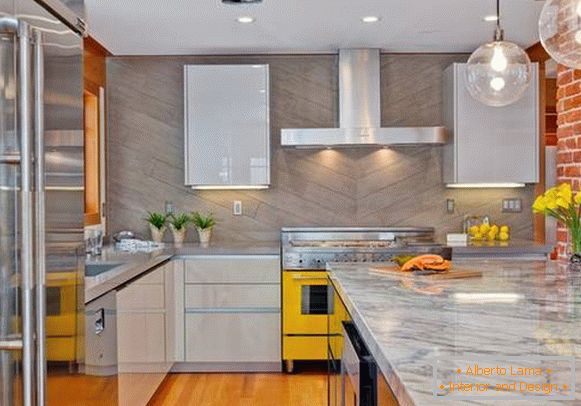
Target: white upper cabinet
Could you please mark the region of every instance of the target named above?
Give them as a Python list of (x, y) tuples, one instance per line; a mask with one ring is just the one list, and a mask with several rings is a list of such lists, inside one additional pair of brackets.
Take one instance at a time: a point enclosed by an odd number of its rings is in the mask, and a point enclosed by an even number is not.
[(539, 102), (538, 65), (533, 63), (531, 82), (523, 97), (513, 104), (502, 107), (493, 107), (487, 106), (473, 99), (466, 88), (465, 74), (466, 64), (453, 64), (445, 71), (444, 96), (445, 123), (449, 136), (448, 144), (444, 148), (443, 178), (446, 184), (490, 184), (535, 183), (539, 182)]
[(199, 189), (208, 188), (224, 189), (233, 188), (266, 188), (270, 183), (269, 72), (269, 65), (186, 65), (185, 70), (185, 184)]

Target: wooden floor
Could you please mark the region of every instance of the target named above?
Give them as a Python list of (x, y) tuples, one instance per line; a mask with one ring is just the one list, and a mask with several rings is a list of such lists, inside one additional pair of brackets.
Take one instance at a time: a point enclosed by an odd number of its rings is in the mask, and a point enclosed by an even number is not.
[(310, 372), (302, 372), (298, 374), (184, 374), (173, 374), (167, 377), (147, 406), (183, 406), (187, 405), (208, 406), (326, 406), (326, 375), (322, 373)]

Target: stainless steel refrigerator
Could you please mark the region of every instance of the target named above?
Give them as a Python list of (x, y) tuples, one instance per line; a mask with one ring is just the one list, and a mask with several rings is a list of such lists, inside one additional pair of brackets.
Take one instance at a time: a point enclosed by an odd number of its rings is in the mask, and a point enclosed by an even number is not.
[(83, 360), (84, 251), (83, 246), (84, 211), (83, 138), (83, 45), (84, 22), (70, 8), (56, 0), (0, 0), (0, 405), (30, 405), (51, 403), (58, 404), (60, 385), (50, 385), (51, 378), (61, 379), (75, 374)]

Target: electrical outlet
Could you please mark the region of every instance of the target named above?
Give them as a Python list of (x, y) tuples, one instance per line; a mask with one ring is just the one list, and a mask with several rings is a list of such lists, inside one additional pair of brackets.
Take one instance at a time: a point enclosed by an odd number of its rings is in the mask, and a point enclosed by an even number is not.
[(242, 202), (240, 201), (234, 201), (233, 204), (233, 215), (236, 216), (241, 216), (242, 214)]
[(453, 214), (455, 210), (455, 200), (453, 199), (447, 199), (446, 202), (446, 210), (448, 214)]
[(165, 201), (165, 213), (168, 214), (173, 214), (175, 211), (175, 207), (172, 201)]
[(522, 199), (518, 198), (508, 198), (502, 200), (502, 212), (507, 213), (518, 213), (522, 212)]

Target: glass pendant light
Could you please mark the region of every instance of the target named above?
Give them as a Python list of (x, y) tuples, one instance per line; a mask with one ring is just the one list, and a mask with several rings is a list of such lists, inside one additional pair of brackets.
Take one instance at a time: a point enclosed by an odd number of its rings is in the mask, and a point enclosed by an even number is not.
[(547, 0), (542, 10), (539, 21), (539, 33), (541, 42), (543, 46), (552, 58), (559, 63), (568, 67), (577, 69), (581, 69), (581, 0)]
[(522, 97), (531, 80), (531, 62), (525, 51), (516, 44), (504, 40), (504, 33), (500, 23), (500, 0), (496, 0), (497, 12), (496, 27), (493, 41), (483, 45), (473, 52), (468, 61), (466, 71), (466, 87), (473, 98), (487, 105), (494, 106), (504, 106), (513, 103)]

